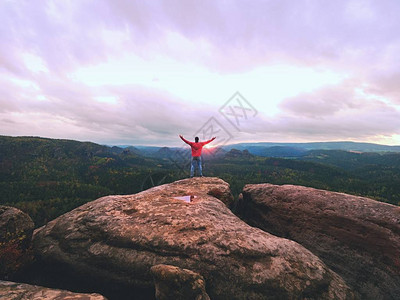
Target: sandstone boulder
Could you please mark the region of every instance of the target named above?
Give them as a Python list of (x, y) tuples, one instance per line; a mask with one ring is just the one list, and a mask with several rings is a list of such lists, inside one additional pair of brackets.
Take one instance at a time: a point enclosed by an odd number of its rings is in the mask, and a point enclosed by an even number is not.
[(98, 294), (89, 294), (75, 293), (68, 291), (47, 288), (33, 285), (18, 283), (7, 281), (0, 281), (0, 299), (15, 300), (40, 300), (44, 299), (49, 300), (106, 300), (106, 298)]
[(178, 300), (210, 300), (210, 299), (205, 290), (205, 282), (203, 277), (199, 274), (189, 270), (169, 265), (157, 265), (150, 268), (155, 284), (155, 292), (157, 300), (167, 300), (171, 299)]
[(296, 241), (310, 250), (325, 262), (328, 266), (342, 277), (352, 288), (358, 292), (362, 299), (399, 299), (400, 293), (400, 208), (366, 198), (293, 185), (254, 184), (245, 186), (238, 207), (238, 213), (250, 224), (273, 234)]
[[(198, 273), (205, 279), (207, 292), (211, 299), (346, 299), (352, 297), (352, 293), (343, 280), (324, 265), (319, 258), (295, 242), (280, 238), (248, 225), (235, 216), (227, 207), (231, 195), (228, 184), (217, 178), (208, 178), (202, 177), (182, 180), (150, 189), (134, 195), (104, 197), (84, 205), (57, 218), (35, 232), (34, 237), (34, 250), (42, 266), (41, 270), (53, 270), (53, 277), (69, 274), (87, 286), (94, 285), (101, 294), (114, 299), (149, 299), (154, 298), (154, 288), (151, 267), (161, 264), (171, 265)], [(117, 298), (116, 290), (120, 292)], [(108, 290), (112, 286), (115, 290)], [(220, 197), (224, 202), (216, 198)]]
[(4, 278), (7, 279), (11, 277), (32, 260), (29, 250), (31, 242), (34, 225), (33, 221), (29, 216), (20, 210), (12, 207), (4, 206), (0, 206), (0, 278)]

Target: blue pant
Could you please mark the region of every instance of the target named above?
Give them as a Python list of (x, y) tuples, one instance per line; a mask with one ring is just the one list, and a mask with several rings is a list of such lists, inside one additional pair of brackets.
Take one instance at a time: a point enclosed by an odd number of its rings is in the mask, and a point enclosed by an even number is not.
[(196, 166), (197, 166), (199, 170), (200, 176), (202, 176), (202, 170), (201, 157), (199, 156), (195, 157), (192, 157), (191, 163), (190, 176), (191, 177), (195, 176), (194, 175), (194, 171)]

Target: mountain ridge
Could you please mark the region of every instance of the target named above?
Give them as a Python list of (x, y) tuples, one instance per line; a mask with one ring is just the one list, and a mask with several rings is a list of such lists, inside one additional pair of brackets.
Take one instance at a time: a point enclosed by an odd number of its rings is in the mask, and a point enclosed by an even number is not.
[[(246, 142), (223, 145), (219, 145), (217, 146), (228, 151), (232, 149), (243, 150), (249, 147), (286, 147), (305, 150), (341, 150), (350, 151), (373, 152), (400, 152), (400, 145), (390, 145), (366, 142), (346, 141), (328, 141), (326, 142)], [(55, 138), (51, 138), (36, 136), (12, 136), (0, 135), (0, 138), (29, 139), (33, 140), (38, 139), (50, 141), (52, 140), (61, 141), (67, 141), (94, 144), (110, 148), (117, 147), (122, 149), (126, 148), (130, 148), (135, 151), (143, 151), (151, 153), (155, 152), (162, 148), (176, 149), (180, 149), (183, 147), (175, 146), (170, 146), (166, 145), (162, 146), (151, 146), (140, 144), (131, 144), (133, 145), (125, 144), (103, 144), (90, 141), (79, 141), (71, 139)]]

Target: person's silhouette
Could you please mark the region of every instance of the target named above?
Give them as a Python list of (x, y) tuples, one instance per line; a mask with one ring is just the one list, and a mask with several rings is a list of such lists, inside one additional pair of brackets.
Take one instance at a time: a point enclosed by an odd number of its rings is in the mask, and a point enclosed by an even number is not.
[(193, 177), (196, 166), (199, 170), (199, 173), (201, 177), (203, 176), (202, 171), (201, 155), (203, 146), (213, 141), (216, 137), (204, 142), (199, 142), (199, 138), (195, 136), (195, 142), (191, 142), (187, 140), (181, 135), (178, 136), (186, 143), (191, 146), (192, 155), (191, 162), (190, 177)]

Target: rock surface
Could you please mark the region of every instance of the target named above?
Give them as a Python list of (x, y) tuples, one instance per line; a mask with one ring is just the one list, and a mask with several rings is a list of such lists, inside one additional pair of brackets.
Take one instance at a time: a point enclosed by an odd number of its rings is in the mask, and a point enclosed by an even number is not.
[(31, 256), (29, 250), (31, 242), (34, 224), (31, 218), (26, 214), (20, 210), (12, 207), (4, 206), (0, 206), (0, 278), (7, 278), (11, 277), (23, 267), (31, 261)]
[[(71, 274), (87, 285), (90, 278), (97, 286), (95, 290), (110, 298), (119, 299), (144, 298), (154, 297), (154, 286), (150, 268), (159, 264), (172, 265), (201, 274), (205, 278), (207, 291), (211, 299), (347, 299), (352, 297), (352, 292), (340, 277), (325, 266), (320, 259), (299, 244), (289, 240), (276, 237), (259, 229), (249, 226), (232, 213), (227, 207), (232, 199), (228, 184), (220, 179), (203, 177), (182, 180), (150, 189), (134, 195), (104, 197), (84, 205), (50, 222), (45, 226), (37, 230), (34, 235), (34, 249), (38, 258), (47, 269), (62, 270)], [(101, 288), (114, 287), (120, 291), (126, 291), (116, 297), (114, 293)], [(178, 196), (193, 196), (191, 203), (173, 197)], [(219, 197), (223, 202), (214, 197)]]
[(172, 299), (177, 300), (211, 300), (205, 290), (205, 282), (203, 277), (199, 274), (189, 270), (169, 265), (156, 265), (150, 269), (154, 279), (156, 300), (168, 300)]
[(98, 294), (91, 294), (73, 293), (73, 292), (55, 289), (51, 289), (39, 286), (32, 285), (12, 282), (8, 281), (0, 281), (0, 299), (15, 300), (43, 300), (41, 299), (51, 300), (106, 300), (106, 298)]
[(320, 258), (333, 270), (346, 280), (349, 285), (360, 294), (362, 299), (399, 299), (400, 293), (400, 207), (375, 201), (371, 199), (299, 186), (287, 185), (280, 186), (269, 184), (245, 185), (239, 204), (238, 212), (249, 224), (260, 228), (270, 233), (296, 241), (310, 250)]

